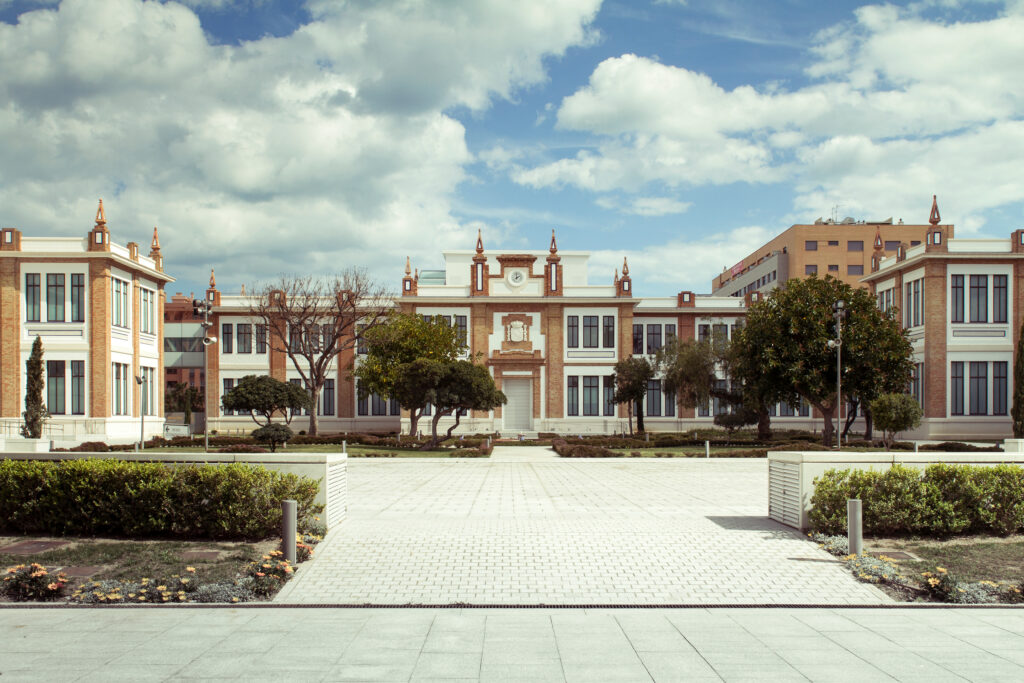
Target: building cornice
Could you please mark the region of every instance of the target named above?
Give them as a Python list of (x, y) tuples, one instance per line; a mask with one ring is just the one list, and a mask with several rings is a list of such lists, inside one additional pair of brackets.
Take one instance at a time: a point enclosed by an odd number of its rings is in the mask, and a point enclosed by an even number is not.
[(859, 282), (868, 282), (885, 279), (893, 276), (897, 273), (911, 269), (926, 261), (933, 260), (941, 260), (949, 262), (958, 261), (970, 261), (983, 260), (989, 262), (1005, 260), (1011, 261), (1024, 259), (1024, 253), (1000, 252), (987, 252), (983, 253), (973, 252), (943, 252), (920, 254), (864, 276), (860, 278)]

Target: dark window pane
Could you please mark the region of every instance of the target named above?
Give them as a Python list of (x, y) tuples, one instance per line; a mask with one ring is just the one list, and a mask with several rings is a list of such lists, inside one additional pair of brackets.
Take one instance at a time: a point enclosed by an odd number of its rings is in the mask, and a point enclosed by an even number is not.
[(984, 362), (970, 362), (970, 415), (984, 415), (988, 413), (987, 404), (987, 377), (988, 363)]
[(818, 247), (817, 241), (807, 240), (805, 243), (805, 251), (817, 251)]
[(864, 249), (864, 245), (863, 241), (852, 241), (852, 240), (847, 243), (849, 253), (850, 252), (862, 252)]
[(864, 275), (864, 270), (863, 265), (856, 265), (850, 264), (847, 268), (847, 275)]
[(964, 275), (951, 275), (951, 322), (960, 323), (964, 322)]
[(567, 392), (566, 396), (567, 404), (567, 416), (579, 416), (579, 380), (578, 376), (567, 376)]
[(993, 362), (993, 395), (992, 399), (993, 405), (992, 415), (1007, 415), (1007, 392), (1008, 386), (1007, 379), (1008, 363), (1004, 361)]
[(238, 338), (237, 343), (237, 353), (252, 353), (252, 325), (248, 323), (240, 323), (237, 327)]
[(83, 415), (85, 411), (84, 379), (85, 375), (84, 369), (85, 361), (70, 361), (71, 367), (71, 413), (77, 415)]
[(603, 344), (604, 348), (615, 348), (615, 320), (614, 316), (603, 316)]
[(84, 274), (71, 274), (71, 322), (84, 322), (85, 317), (84, 278)]
[(30, 273), (26, 275), (25, 303), (26, 311), (26, 322), (40, 322), (40, 274), (36, 273)]
[(994, 323), (1003, 323), (1007, 322), (1007, 275), (993, 275), (993, 315), (992, 319)]
[(646, 414), (651, 417), (660, 417), (662, 413), (661, 398), (661, 380), (649, 380), (648, 385), (646, 399)]
[(952, 415), (964, 415), (964, 373), (963, 362), (955, 361), (951, 363), (951, 392), (950, 406)]
[(597, 348), (599, 341), (598, 322), (599, 316), (583, 316), (583, 348)]
[(615, 412), (614, 393), (614, 376), (606, 376), (603, 378), (604, 402), (604, 416), (614, 416)]
[(633, 354), (643, 354), (644, 350), (643, 347), (644, 339), (643, 324), (633, 324)]
[(229, 354), (233, 352), (233, 344), (232, 340), (233, 330), (233, 325), (229, 323), (222, 324), (222, 334), (221, 345), (222, 353)]
[(585, 376), (583, 379), (583, 416), (599, 416), (599, 378), (596, 376)]
[(970, 322), (974, 323), (983, 322), (987, 322), (987, 309), (988, 305), (987, 301), (988, 275), (970, 275)]
[(54, 414), (65, 414), (65, 361), (46, 361), (47, 385), (47, 400), (46, 407), (49, 413)]
[(567, 348), (579, 348), (579, 316), (568, 316), (567, 321)]
[(817, 273), (817, 265), (805, 265), (805, 275), (811, 275)]
[(659, 324), (649, 324), (647, 327), (647, 354), (655, 354), (662, 346), (662, 326)]

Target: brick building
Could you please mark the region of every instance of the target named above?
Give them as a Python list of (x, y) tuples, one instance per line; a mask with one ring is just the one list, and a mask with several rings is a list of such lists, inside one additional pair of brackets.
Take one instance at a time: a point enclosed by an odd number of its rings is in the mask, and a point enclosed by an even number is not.
[(101, 199), (93, 228), (81, 237), (31, 238), (12, 228), (2, 228), (0, 240), (0, 437), (17, 437), (21, 426), (26, 378), (25, 365), (35, 338), (41, 337), (44, 350), (45, 403), (51, 417), (44, 423), (44, 437), (61, 446), (87, 441), (128, 442), (139, 440), (141, 415), (145, 415), (146, 436), (163, 434), (163, 357), (164, 285), (174, 279), (165, 274), (157, 232), (154, 227), (149, 256), (141, 255), (138, 243), (117, 244), (112, 242)]

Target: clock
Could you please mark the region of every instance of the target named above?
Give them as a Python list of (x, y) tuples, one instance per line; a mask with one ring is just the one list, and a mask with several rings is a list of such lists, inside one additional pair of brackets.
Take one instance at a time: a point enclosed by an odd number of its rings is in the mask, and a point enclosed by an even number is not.
[(512, 269), (507, 274), (506, 278), (508, 283), (512, 286), (517, 287), (523, 285), (526, 280), (526, 273), (520, 269)]

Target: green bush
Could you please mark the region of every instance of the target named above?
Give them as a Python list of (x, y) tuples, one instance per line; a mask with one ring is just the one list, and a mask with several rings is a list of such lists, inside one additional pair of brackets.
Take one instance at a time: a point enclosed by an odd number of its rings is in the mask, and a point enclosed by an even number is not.
[(271, 452), (275, 452), (278, 445), (286, 444), (294, 435), (293, 431), (287, 426), (277, 423), (272, 423), (265, 426), (257, 428), (251, 432), (252, 439), (260, 443), (264, 443), (269, 445)]
[(1008, 535), (1024, 529), (1024, 468), (1015, 465), (981, 466), (934, 464), (922, 471), (897, 465), (885, 472), (862, 470), (829, 470), (815, 481), (815, 491), (811, 501), (810, 522), (813, 530), (828, 534), (842, 533), (846, 528), (846, 501), (852, 497), (862, 500), (864, 529), (866, 533), (881, 535), (913, 534), (942, 536), (966, 532)]
[(871, 413), (874, 425), (884, 433), (885, 442), (889, 445), (893, 443), (895, 434), (901, 432), (916, 428), (920, 424), (923, 413), (921, 407), (916, 398), (908, 394), (900, 393), (889, 393), (878, 396), (870, 405)]
[(300, 517), (320, 513), (322, 506), (314, 505), (319, 483), (291, 474), (283, 474), (255, 466), (236, 464), (218, 466), (204, 465), (173, 466), (102, 459), (59, 461), (0, 460), (0, 532), (23, 534), (212, 538), (217, 539), (259, 539), (279, 533), (282, 499), (296, 499)]

